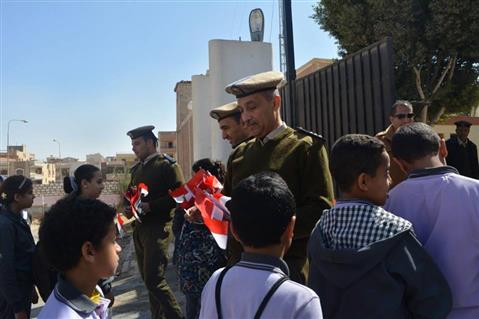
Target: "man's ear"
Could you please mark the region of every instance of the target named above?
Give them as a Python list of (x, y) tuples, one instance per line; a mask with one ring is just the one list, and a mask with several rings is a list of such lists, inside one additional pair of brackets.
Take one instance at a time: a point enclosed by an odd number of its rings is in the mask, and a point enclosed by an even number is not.
[(81, 248), (82, 256), (87, 262), (94, 262), (95, 256), (95, 249), (92, 243), (88, 241), (86, 242), (84, 242)]
[(405, 161), (396, 157), (393, 157), (393, 160), (397, 163), (401, 170), (402, 171), (406, 174), (409, 174), (410, 169), (410, 165)]
[(275, 110), (279, 109), (279, 108), (281, 104), (281, 96), (277, 95), (274, 95), (273, 102), (273, 109)]

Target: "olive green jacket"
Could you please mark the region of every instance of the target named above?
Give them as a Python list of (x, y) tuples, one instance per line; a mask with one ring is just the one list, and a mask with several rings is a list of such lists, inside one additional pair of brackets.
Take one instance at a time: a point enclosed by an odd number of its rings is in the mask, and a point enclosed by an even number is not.
[(273, 171), (278, 173), (285, 181), (294, 195), (296, 202), (296, 223), (294, 233), (294, 240), (309, 238), (311, 231), (321, 216), (323, 210), (331, 207), (333, 196), (333, 190), (326, 149), (323, 145), (323, 140), (315, 136), (311, 136), (287, 127), (275, 137), (262, 145), (258, 139), (252, 139), (238, 146), (230, 156), (228, 160), (223, 194), (230, 196), (233, 188), (242, 180), (251, 175), (264, 171)]
[(131, 179), (130, 186), (138, 186), (140, 182), (146, 184), (148, 188), (148, 194), (143, 201), (149, 203), (151, 211), (141, 217), (143, 223), (156, 222), (161, 223), (165, 223), (171, 220), (173, 211), (176, 206), (175, 202), (168, 192), (180, 186), (184, 183), (183, 175), (180, 167), (175, 161), (160, 154), (149, 160), (146, 164), (139, 163), (132, 167), (131, 172)]

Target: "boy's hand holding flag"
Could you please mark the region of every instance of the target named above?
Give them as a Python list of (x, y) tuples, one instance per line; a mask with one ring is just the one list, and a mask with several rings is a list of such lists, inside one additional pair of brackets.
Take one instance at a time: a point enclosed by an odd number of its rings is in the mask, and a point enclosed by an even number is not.
[(208, 227), (220, 248), (226, 249), (227, 238), (229, 223), (229, 212), (224, 204), (231, 198), (225, 196), (220, 193), (223, 187), (216, 177), (201, 168), (192, 178), (191, 180), (173, 191), (169, 193), (182, 208), (187, 209), (196, 206), (201, 213), (204, 224)]

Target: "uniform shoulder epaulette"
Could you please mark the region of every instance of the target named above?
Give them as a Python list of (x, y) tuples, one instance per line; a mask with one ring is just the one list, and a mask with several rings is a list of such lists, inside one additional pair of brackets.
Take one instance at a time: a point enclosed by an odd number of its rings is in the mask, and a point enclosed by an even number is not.
[(306, 130), (301, 127), (296, 127), (295, 130), (303, 134), (313, 137), (314, 139), (318, 139), (323, 143), (327, 141), (321, 135), (311, 131)]
[(165, 153), (163, 153), (162, 156), (171, 164), (175, 164), (176, 162), (176, 160), (172, 157)]

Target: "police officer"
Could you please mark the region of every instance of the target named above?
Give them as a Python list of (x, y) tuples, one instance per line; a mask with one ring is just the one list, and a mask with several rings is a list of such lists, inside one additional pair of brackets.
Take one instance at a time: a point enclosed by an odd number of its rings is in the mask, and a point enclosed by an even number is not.
[(454, 122), (456, 126), (456, 136), (452, 136), (446, 143), (448, 151), (447, 164), (456, 168), (461, 175), (477, 179), (479, 179), (479, 168), (477, 147), (473, 142), (468, 139), (468, 137), (472, 123), (464, 120)]
[[(135, 222), (133, 237), (137, 260), (141, 276), (149, 292), (150, 308), (153, 319), (162, 318), (183, 318), (181, 310), (173, 293), (165, 279), (165, 272), (167, 265), (167, 255), (171, 226), (172, 212), (176, 205), (174, 201), (169, 195), (168, 190), (178, 188), (183, 182), (183, 177), (180, 167), (173, 159), (166, 155), (157, 154), (158, 140), (152, 131), (155, 126), (144, 126), (132, 130), (127, 133), (132, 142), (132, 150), (140, 161), (131, 170), (131, 181), (129, 187), (135, 187), (142, 183), (146, 184), (148, 188), (148, 194), (143, 200), (141, 204), (142, 213), (140, 222)], [(125, 215), (131, 219), (131, 211), (128, 206), (125, 210)]]
[(219, 127), (222, 132), (223, 139), (228, 140), (232, 147), (234, 148), (244, 141), (248, 139), (249, 134), (244, 124), (241, 119), (241, 113), (238, 107), (237, 102), (232, 102), (216, 108), (210, 111), (210, 116), (214, 119), (218, 121)]
[[(232, 190), (240, 181), (249, 176), (262, 171), (275, 171), (283, 178), (295, 197), (297, 217), (292, 244), (284, 258), (289, 267), (291, 279), (300, 283), (305, 283), (307, 270), (306, 263), (306, 249), (308, 240), (313, 227), (319, 219), (323, 210), (331, 207), (333, 196), (333, 190), (327, 155), (323, 138), (315, 133), (290, 128), (282, 121), (280, 113), (281, 98), (276, 86), (283, 80), (283, 73), (271, 71), (250, 76), (230, 84), (225, 88), (226, 92), (236, 96), (242, 119), (250, 133), (254, 138), (238, 146), (229, 157), (224, 188), (225, 195), (231, 195)], [(239, 243), (230, 238), (228, 248), (230, 263), (234, 263), (239, 259), (241, 250)]]

